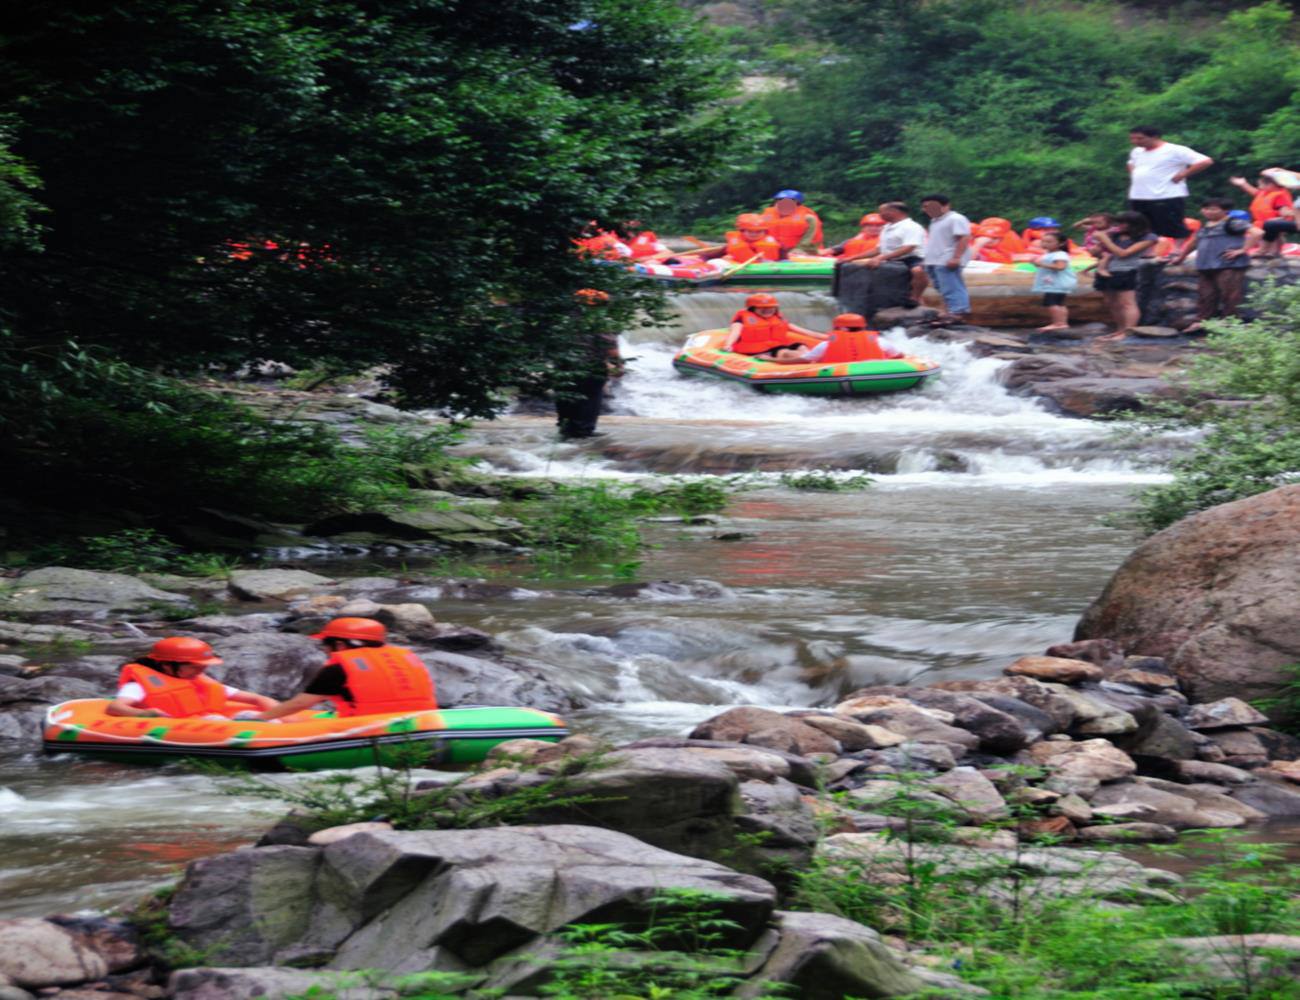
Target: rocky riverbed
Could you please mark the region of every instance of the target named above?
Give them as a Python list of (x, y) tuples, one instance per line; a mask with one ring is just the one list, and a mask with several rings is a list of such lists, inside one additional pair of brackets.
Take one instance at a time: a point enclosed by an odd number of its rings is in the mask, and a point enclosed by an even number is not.
[[(1295, 592), (1300, 487), (1288, 487), (1191, 517), (1139, 547), (1084, 618), (1078, 639), (1024, 653), (991, 678), (865, 687), (824, 705), (783, 710), (739, 705), (679, 733), (605, 746), (582, 734), (556, 745), (519, 740), (454, 790), (468, 802), (502, 800), (563, 781), (563, 796), (521, 810), (513, 826), (474, 830), (395, 830), (382, 822), (322, 830), (302, 817), (277, 825), (257, 846), (192, 862), (167, 904), (122, 922), (73, 916), (0, 920), (0, 995), (25, 1000), (35, 992), (61, 1000), (113, 997), (288, 997), (316, 985), (358, 997), (395, 995), (393, 983), (337, 978), (346, 972), (436, 969), (464, 976), (463, 986), (531, 996), (564, 946), (561, 930), (575, 923), (643, 920), (651, 899), (666, 886), (707, 891), (735, 927), (727, 944), (742, 955), (735, 995), (757, 995), (763, 983), (789, 983), (805, 997), (898, 996), (928, 988), (953, 996), (973, 992), (880, 917), (882, 934), (836, 915), (789, 910), (791, 874), (816, 866), (891, 879), (916, 858), (900, 854), (898, 798), (925, 805), (945, 834), (917, 849), (941, 871), (1011, 865), (1045, 897), (1164, 898), (1178, 876), (1089, 846), (1172, 840), (1188, 829), (1232, 828), (1300, 814), (1300, 745), (1244, 700), (1207, 684), (1205, 612), (1198, 613), (1174, 568), (1213, 575), (1213, 614), (1230, 624), (1238, 606), (1252, 624), (1220, 650), (1237, 689), (1267, 689), (1279, 664), (1293, 656), (1290, 616), (1258, 591)], [(108, 691), (118, 663), (157, 634), (189, 634), (208, 639), (227, 662), (225, 680), (282, 697), (295, 690), (320, 656), (305, 634), (336, 613), (368, 614), (385, 621), (431, 665), (446, 704), (487, 700), (569, 711), (583, 699), (540, 664), (505, 655), (489, 634), (435, 620), (424, 602), (451, 592), (473, 601), (492, 585), (400, 577), (334, 578), (298, 570), (240, 570), (221, 580), (130, 576), (51, 568), (11, 579), (0, 634), (0, 736), (30, 746), (47, 704)], [(157, 935), (203, 956), (204, 967), (168, 972)], [(225, 611), (182, 617), (186, 607), (221, 597)], [(1260, 946), (1300, 949), (1286, 937)], [(33, 642), (60, 655), (32, 657)]]

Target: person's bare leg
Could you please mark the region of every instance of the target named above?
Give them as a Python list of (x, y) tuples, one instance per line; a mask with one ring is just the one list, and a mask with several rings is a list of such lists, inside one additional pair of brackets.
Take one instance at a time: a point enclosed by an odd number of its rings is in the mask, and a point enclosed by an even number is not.
[(1042, 327), (1038, 328), (1038, 332), (1047, 332), (1064, 329), (1068, 329), (1068, 310), (1066, 306), (1051, 305), (1047, 307), (1049, 318), (1049, 323)]
[(1111, 333), (1095, 338), (1094, 342), (1114, 341), (1123, 339), (1126, 331), (1124, 311), (1121, 298), (1127, 293), (1116, 291), (1107, 291), (1103, 292), (1114, 329)]

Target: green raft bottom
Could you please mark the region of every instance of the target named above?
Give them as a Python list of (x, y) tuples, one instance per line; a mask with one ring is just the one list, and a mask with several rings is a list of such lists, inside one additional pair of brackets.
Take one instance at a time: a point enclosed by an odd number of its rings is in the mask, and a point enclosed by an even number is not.
[(745, 384), (761, 392), (821, 396), (865, 395), (907, 390), (919, 386), (928, 378), (939, 374), (939, 366), (919, 372), (906, 362), (888, 361), (852, 363), (848, 375), (832, 376), (828, 367), (825, 375), (757, 380), (685, 359), (680, 356), (674, 360), (674, 366), (683, 373), (709, 375)]
[(104, 760), (157, 765), (184, 759), (201, 759), (232, 766), (260, 769), (305, 771), (342, 769), (409, 762), (413, 747), (428, 751), (421, 764), (455, 765), (481, 762), (492, 748), (508, 740), (526, 738), (556, 742), (568, 735), (568, 730), (535, 710), (515, 707), (484, 707), (439, 710), (446, 729), (417, 732), (409, 719), (395, 719), (383, 734), (359, 738), (322, 739), (297, 746), (249, 749), (229, 746), (214, 747), (56, 740), (43, 744), (47, 753), (75, 753)]
[(821, 287), (830, 283), (833, 277), (834, 261), (829, 259), (818, 261), (784, 261), (750, 265), (738, 268), (734, 273), (721, 278), (719, 283), (730, 286), (760, 285)]

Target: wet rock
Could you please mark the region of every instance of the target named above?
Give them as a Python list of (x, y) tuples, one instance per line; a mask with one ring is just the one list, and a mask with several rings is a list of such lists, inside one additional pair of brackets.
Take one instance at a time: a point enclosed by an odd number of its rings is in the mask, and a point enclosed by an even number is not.
[(736, 817), (736, 827), (741, 833), (761, 836), (762, 840), (752, 850), (759, 855), (758, 864), (776, 862), (801, 870), (807, 866), (820, 833), (814, 814), (804, 800), (799, 786), (778, 777), (772, 781), (751, 780), (742, 782), (738, 788), (744, 808)]
[[(1005, 695), (976, 693), (971, 696), (989, 707), (1014, 719), (1025, 736), (1024, 745), (1026, 746), (1058, 731), (1058, 727), (1052, 716), (1020, 699)], [(963, 725), (981, 736), (981, 748), (993, 752), (1003, 752), (1006, 748), (984, 744), (984, 734), (973, 726)]]
[(48, 567), (30, 571), (13, 580), (0, 597), (0, 613), (28, 615), (42, 617), (72, 614), (101, 617), (115, 611), (132, 612), (159, 605), (182, 606), (190, 603), (190, 598), (185, 595), (157, 589), (133, 577), (124, 574), (63, 567)]
[(1271, 817), (1293, 817), (1300, 816), (1300, 790), (1286, 781), (1274, 779), (1265, 770), (1258, 773), (1261, 779), (1251, 784), (1232, 788), (1232, 797), (1239, 802), (1246, 804)]
[(45, 674), (29, 678), (0, 676), (0, 708), (7, 710), (12, 706), (25, 705), (48, 705), (79, 698), (90, 698), (103, 696), (104, 692), (92, 683), (74, 678)]
[(819, 765), (810, 759), (794, 754), (768, 748), (758, 748), (739, 743), (713, 740), (698, 740), (681, 737), (650, 737), (618, 746), (618, 751), (639, 751), (645, 749), (679, 749), (684, 750), (717, 749), (750, 753), (758, 752), (765, 756), (776, 756), (784, 760), (790, 771), (788, 776), (790, 780), (806, 788), (818, 788), (820, 777)]
[(307, 838), (307, 845), (315, 847), (324, 847), (360, 833), (369, 833), (393, 830), (391, 823), (379, 821), (366, 821), (331, 827), (316, 831)]
[(1113, 682), (1148, 691), (1160, 692), (1177, 688), (1177, 680), (1169, 674), (1130, 668), (1123, 668), (1111, 674), (1109, 680)]
[(1190, 783), (1197, 782), (1224, 785), (1240, 785), (1253, 783), (1259, 779), (1249, 771), (1222, 764), (1189, 759), (1174, 761), (1173, 770), (1180, 780)]
[(1192, 705), (1183, 721), (1189, 728), (1201, 731), (1213, 730), (1240, 726), (1267, 725), (1268, 718), (1245, 702), (1235, 697), (1229, 697), (1210, 703)]
[(1199, 828), (1234, 827), (1243, 825), (1244, 819), (1235, 811), (1202, 807), (1195, 798), (1171, 793), (1139, 782), (1120, 782), (1102, 786), (1092, 798), (1091, 805), (1095, 813), (1104, 813), (1104, 807), (1118, 805), (1137, 805), (1149, 807), (1140, 818), (1181, 830)]
[(1077, 839), (1083, 842), (1104, 843), (1138, 843), (1149, 842), (1170, 843), (1177, 840), (1179, 834), (1171, 827), (1153, 822), (1137, 821), (1091, 826), (1078, 830)]
[(957, 767), (927, 781), (925, 787), (935, 791), (956, 803), (977, 823), (987, 823), (1007, 817), (1007, 806), (1001, 795), (990, 780), (973, 767)]
[(375, 983), (372, 977), (359, 984), (355, 975), (275, 967), (235, 968), (204, 967), (179, 970), (173, 973), (168, 981), (167, 996), (173, 1000), (292, 1000), (299, 997), (314, 996), (330, 997), (334, 1000), (388, 1000), (402, 996), (397, 987), (389, 988)]
[(954, 748), (959, 752), (955, 753), (952, 745), (944, 743), (934, 743), (910, 740), (898, 746), (879, 751), (870, 751), (876, 760), (883, 763), (889, 771), (947, 771), (956, 766), (956, 760), (962, 748)]
[(1249, 726), (1246, 731), (1255, 735), (1263, 745), (1270, 760), (1293, 760), (1300, 759), (1300, 739), (1286, 732), (1261, 726)]
[(1046, 741), (1030, 745), (1026, 750), (1032, 760), (1050, 769), (1056, 777), (1080, 778), (1103, 783), (1118, 781), (1136, 774), (1137, 767), (1131, 757), (1105, 739), (1091, 739), (1079, 742)]
[(401, 587), (401, 581), (391, 577), (360, 577), (341, 580), (334, 585), (333, 589), (341, 594), (349, 596), (370, 595), (376, 593), (395, 589)]
[(1267, 814), (1233, 797), (1233, 789), (1206, 783), (1193, 783), (1185, 784), (1149, 776), (1139, 776), (1134, 780), (1139, 784), (1175, 795), (1192, 799), (1201, 810), (1231, 813), (1238, 816), (1245, 822), (1253, 822), (1265, 819)]
[(788, 984), (802, 1000), (840, 1000), (844, 997), (898, 997), (917, 994), (925, 989), (925, 982), (900, 962), (882, 942), (878, 933), (854, 921), (828, 914), (779, 911), (774, 915), (781, 942), (748, 983), (735, 993), (741, 997), (758, 997), (768, 994), (767, 984)]
[(704, 579), (686, 581), (670, 581), (666, 580), (622, 583), (584, 592), (596, 596), (604, 596), (625, 599), (639, 599), (656, 601), (707, 600), (719, 600), (732, 596), (732, 591), (720, 583)]
[(1300, 618), (1294, 614), (1294, 595), (1300, 591), (1300, 485), (1290, 485), (1194, 514), (1148, 539), (1131, 554), (1083, 616), (1076, 630), (1076, 638), (1111, 638), (1138, 654), (1166, 657), (1185, 690), (1198, 701), (1235, 697), (1248, 701), (1274, 694), (1285, 682), (1284, 666), (1300, 660)]
[(1153, 723), (1145, 732), (1115, 737), (1115, 744), (1135, 758), (1155, 759), (1165, 761), (1190, 761), (1197, 756), (1197, 743), (1193, 734), (1176, 719), (1162, 713), (1155, 717)]
[(1270, 980), (1281, 983), (1300, 981), (1300, 936), (1268, 933), (1168, 938), (1159, 941), (1162, 948), (1169, 948), (1169, 962), (1178, 964), (1193, 963), (1199, 975), (1230, 981), (1234, 984), (1250, 983), (1263, 985)]
[(926, 709), (903, 702), (901, 707), (887, 707), (875, 708), (868, 705), (861, 705), (859, 700), (843, 703), (835, 708), (838, 713), (843, 713), (865, 724), (879, 726), (918, 742), (943, 744), (959, 748), (956, 755), (979, 746), (980, 738), (974, 734), (941, 721), (933, 714), (938, 710)]
[(728, 710), (698, 725), (690, 735), (690, 739), (711, 740), (745, 743), (772, 748), (805, 756), (814, 753), (840, 754), (841, 747), (833, 737), (801, 720), (760, 708), (743, 707)]
[[(101, 637), (100, 633), (66, 625), (48, 624), (38, 624), (26, 622), (0, 621), (0, 644), (31, 644), (84, 642), (93, 641)], [(5, 607), (0, 597), (0, 611)]]
[(1037, 709), (1050, 717), (1054, 732), (1068, 729), (1076, 716), (1073, 700), (1057, 695), (1052, 688), (1042, 682), (1023, 676), (1005, 677), (976, 681), (947, 681), (932, 686), (938, 689), (969, 694), (987, 702), (987, 696), (994, 696), (1014, 698)]
[(325, 657), (320, 644), (303, 635), (274, 632), (235, 634), (211, 639), (214, 652), (224, 661), (222, 665), (210, 668), (210, 675), (226, 684), (282, 700), (300, 691), (311, 673), (323, 664)]
[(1077, 794), (1071, 793), (1060, 795), (1050, 807), (1052, 813), (1064, 817), (1076, 826), (1085, 825), (1093, 821), (1093, 810), (1087, 801)]
[(553, 712), (564, 712), (578, 705), (575, 698), (549, 677), (549, 673), (543, 665), (528, 663), (505, 656), (491, 659), (470, 656), (446, 650), (429, 650), (417, 643), (414, 650), (429, 669), (435, 681), (439, 704), (448, 707), (476, 705), (523, 706)]
[(1177, 391), (1171, 384), (1160, 378), (1135, 378), (1092, 376), (1084, 376), (1033, 383), (1030, 387), (1033, 394), (1048, 399), (1064, 416), (1089, 417), (1118, 412), (1143, 410), (1156, 401), (1176, 397)]
[(1243, 729), (1218, 729), (1206, 734), (1223, 755), (1220, 762), (1246, 769), (1265, 766), (1269, 760), (1267, 748), (1264, 743), (1256, 733)]
[(332, 586), (335, 581), (317, 574), (299, 570), (275, 569), (258, 570), (236, 570), (231, 573), (228, 585), (231, 593), (238, 599), (252, 601), (275, 600), (287, 600), (310, 594), (323, 588)]
[(230, 635), (267, 632), (276, 630), (290, 617), (283, 613), (255, 613), (246, 615), (222, 614), (206, 615), (188, 619), (176, 623), (176, 627), (190, 632), (209, 633), (220, 635)]
[(1009, 390), (1014, 392), (1027, 390), (1033, 383), (1041, 383), (1064, 378), (1085, 377), (1089, 372), (1084, 363), (1076, 357), (1056, 354), (1035, 354), (1016, 359), (999, 371), (998, 380)]
[[(1044, 734), (1036, 724), (1025, 725), (1026, 720), (987, 700), (953, 692), (922, 688), (909, 691), (908, 699), (923, 707), (941, 709), (952, 714), (952, 724), (975, 734), (979, 739), (979, 749), (985, 752), (1003, 754), (1011, 753), (1041, 738)], [(1026, 704), (1017, 702), (1022, 707), (1029, 710), (1027, 714), (1041, 715)]]
[(1003, 673), (1010, 676), (1028, 676), (1041, 681), (1065, 684), (1074, 684), (1099, 681), (1104, 675), (1103, 669), (1087, 661), (1051, 656), (1027, 656), (1021, 658), (1004, 668)]
[(876, 310), (872, 317), (872, 321), (881, 331), (900, 326), (905, 328), (909, 328), (928, 323), (938, 316), (938, 310), (929, 307), (919, 306), (910, 308), (903, 306), (890, 306)]
[(1300, 784), (1300, 761), (1273, 761), (1267, 766), (1267, 771), (1293, 783)]
[(787, 760), (783, 757), (756, 747), (751, 748), (737, 744), (733, 747), (687, 747), (686, 752), (707, 760), (715, 761), (724, 765), (743, 781), (771, 782), (790, 777), (791, 769)]
[(31, 989), (79, 983), (100, 978), (110, 971), (109, 961), (77, 934), (50, 921), (36, 918), (14, 918), (0, 921), (0, 982)]

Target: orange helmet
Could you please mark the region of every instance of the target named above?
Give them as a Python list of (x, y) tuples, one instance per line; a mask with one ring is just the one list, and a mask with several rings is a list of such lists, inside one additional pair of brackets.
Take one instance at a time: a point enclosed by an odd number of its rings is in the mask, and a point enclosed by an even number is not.
[(843, 329), (847, 330), (858, 329), (867, 329), (867, 323), (865, 319), (862, 315), (854, 313), (845, 313), (836, 316), (833, 321), (833, 327), (837, 329)]
[(385, 642), (387, 635), (386, 627), (376, 620), (358, 617), (342, 617), (331, 620), (320, 633), (315, 634), (310, 637), (319, 640), (330, 638), (351, 639), (367, 641)]
[(1007, 234), (1010, 230), (989, 224), (979, 224), (975, 229), (975, 235), (995, 239), (999, 239)]
[(764, 230), (768, 229), (766, 223), (760, 215), (752, 213), (746, 213), (737, 216), (735, 223), (738, 229), (743, 230)]
[(1002, 232), (1009, 232), (1012, 227), (1010, 221), (1004, 218), (996, 217), (989, 217), (980, 221), (979, 226), (984, 227), (995, 228)]
[(590, 288), (577, 289), (574, 296), (587, 305), (594, 305), (608, 302), (610, 297), (606, 291)]
[(780, 306), (775, 296), (767, 293), (756, 293), (747, 297), (745, 304), (747, 308), (760, 308), (769, 307), (776, 308)]
[(214, 651), (208, 643), (198, 639), (182, 637), (166, 637), (153, 644), (149, 654), (151, 658), (163, 662), (190, 663), (208, 666), (219, 664), (224, 661), (214, 655)]
[(860, 226), (871, 225), (878, 225), (883, 226), (887, 222), (877, 213), (869, 213), (862, 217), (859, 224)]

